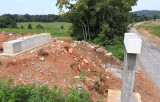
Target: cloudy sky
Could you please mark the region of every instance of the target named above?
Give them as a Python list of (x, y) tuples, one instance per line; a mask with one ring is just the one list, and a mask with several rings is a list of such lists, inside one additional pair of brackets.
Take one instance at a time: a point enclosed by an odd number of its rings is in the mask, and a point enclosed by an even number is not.
[[(0, 15), (5, 14), (9, 14), (7, 13), (14, 14), (58, 14), (58, 10), (56, 6), (56, 1), (58, 0), (1, 0), (0, 3), (1, 4), (0, 9)], [(144, 10), (160, 10), (160, 0), (139, 0), (137, 4), (138, 5), (133, 7), (133, 11)]]
[(138, 0), (137, 5), (132, 8), (132, 11), (145, 10), (159, 10), (160, 12), (160, 0)]

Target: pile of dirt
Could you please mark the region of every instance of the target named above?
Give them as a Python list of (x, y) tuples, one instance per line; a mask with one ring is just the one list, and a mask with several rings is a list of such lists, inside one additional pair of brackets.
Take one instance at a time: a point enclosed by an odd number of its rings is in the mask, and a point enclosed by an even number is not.
[[(62, 40), (58, 40), (55, 42), (53, 42), (40, 46), (15, 57), (10, 57), (0, 56), (0, 60), (2, 63), (0, 66), (0, 79), (14, 78), (14, 84), (23, 83), (27, 84), (42, 83), (51, 86), (54, 84), (59, 84), (60, 88), (66, 91), (71, 87), (80, 88), (84, 88), (90, 92), (91, 92), (92, 98), (94, 102), (97, 102), (100, 94), (104, 95), (104, 100), (107, 100), (108, 89), (117, 89), (121, 90), (121, 78), (122, 70), (121, 70), (123, 63), (118, 59), (104, 49), (97, 45), (96, 45), (82, 41)], [(140, 93), (144, 102), (158, 102), (159, 98), (158, 97), (158, 91), (151, 83), (143, 72), (139, 70), (136, 71), (135, 86), (134, 91)]]

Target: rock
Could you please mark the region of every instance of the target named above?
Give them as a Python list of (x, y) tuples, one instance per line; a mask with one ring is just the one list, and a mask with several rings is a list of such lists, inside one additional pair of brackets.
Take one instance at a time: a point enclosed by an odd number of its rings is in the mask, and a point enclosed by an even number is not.
[(71, 48), (69, 48), (68, 51), (70, 54), (73, 53), (73, 49)]
[(38, 59), (42, 60), (40, 61), (45, 61), (44, 57), (42, 57)]
[(99, 52), (103, 52), (105, 50), (102, 48), (97, 48), (96, 51)]
[(112, 56), (112, 53), (106, 53), (107, 56)]
[(94, 46), (89, 46), (93, 49), (96, 47)]
[(106, 64), (101, 64), (100, 63), (101, 67), (106, 68)]
[(53, 47), (55, 47), (55, 45), (50, 45)]
[(105, 77), (108, 79), (109, 79), (109, 76)]
[(76, 76), (73, 78), (78, 79), (80, 78), (80, 76)]
[(12, 36), (10, 35), (14, 35), (11, 33), (9, 34), (8, 35)]
[(33, 48), (30, 52), (30, 53), (34, 53), (35, 51)]
[(38, 55), (44, 56), (48, 56), (48, 51), (44, 49), (40, 49), (37, 51)]
[(84, 59), (83, 61), (87, 64), (89, 63), (88, 60)]

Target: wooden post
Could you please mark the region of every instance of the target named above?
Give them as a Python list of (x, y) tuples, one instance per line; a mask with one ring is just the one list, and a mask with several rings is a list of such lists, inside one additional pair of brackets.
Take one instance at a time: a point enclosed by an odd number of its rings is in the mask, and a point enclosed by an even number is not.
[(139, 36), (133, 33), (125, 33), (124, 44), (125, 44), (125, 48), (124, 63), (123, 74), (122, 83), (121, 98), (121, 102), (131, 102), (133, 101), (132, 97), (133, 99), (133, 92), (134, 82), (135, 76), (136, 60), (137, 54), (140, 54), (141, 50), (142, 41)]

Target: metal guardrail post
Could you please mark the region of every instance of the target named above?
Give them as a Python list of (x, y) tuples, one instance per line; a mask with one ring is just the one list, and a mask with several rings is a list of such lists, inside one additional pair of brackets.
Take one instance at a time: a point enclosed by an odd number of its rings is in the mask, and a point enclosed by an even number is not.
[(121, 102), (132, 102), (133, 94), (133, 90), (134, 84), (135, 74), (136, 62), (137, 54), (140, 54), (141, 52), (142, 41), (140, 37), (136, 34), (132, 33), (125, 33), (124, 41), (125, 49), (124, 63), (123, 74), (122, 83), (121, 98)]

